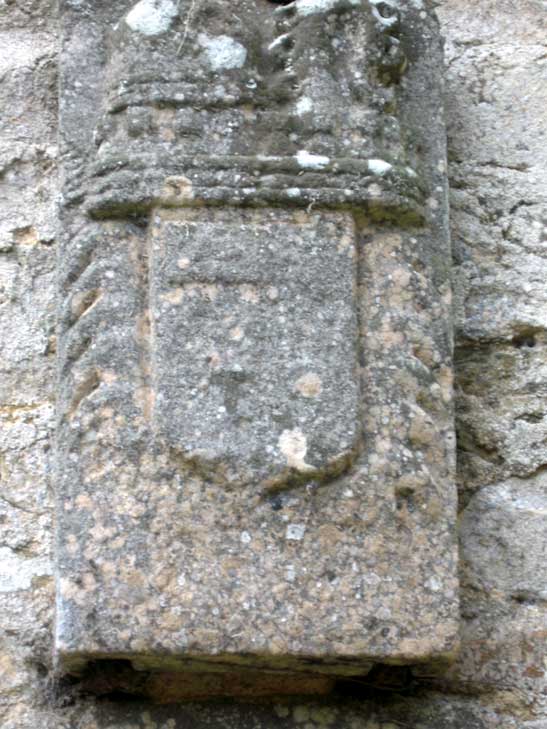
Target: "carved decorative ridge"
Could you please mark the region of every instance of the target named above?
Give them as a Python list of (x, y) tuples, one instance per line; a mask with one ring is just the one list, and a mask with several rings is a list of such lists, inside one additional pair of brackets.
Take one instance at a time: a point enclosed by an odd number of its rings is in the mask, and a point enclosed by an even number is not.
[(424, 196), (415, 173), (411, 168), (392, 165), (384, 160), (333, 159), (304, 152), (293, 157), (211, 156), (176, 157), (166, 154), (163, 161), (153, 154), (133, 155), (125, 161), (116, 157), (101, 160), (93, 168), (93, 183), (88, 185), (87, 208), (93, 217), (106, 217), (135, 209), (143, 213), (158, 205), (187, 207), (204, 204), (266, 205), (273, 204), (306, 207), (313, 204), (332, 209), (364, 208), (373, 211), (377, 218), (398, 218), (416, 225), (422, 223)]

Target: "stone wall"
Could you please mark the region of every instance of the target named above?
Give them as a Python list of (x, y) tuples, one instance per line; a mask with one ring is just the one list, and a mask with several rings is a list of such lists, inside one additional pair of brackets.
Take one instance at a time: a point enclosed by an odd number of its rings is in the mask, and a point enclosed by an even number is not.
[(459, 480), (461, 500), (462, 651), (454, 667), (440, 676), (402, 670), (377, 670), (366, 679), (343, 683), (335, 697), (325, 701), (280, 701), (156, 707), (123, 700), (119, 693), (99, 702), (77, 687), (55, 681), (51, 668), (54, 590), (52, 562), (53, 529), (52, 438), (54, 426), (55, 363), (54, 294), (56, 222), (56, 10), (52, 0), (0, 0), (0, 314), (2, 337), (0, 427), (0, 725), (6, 729), (178, 729), (189, 727), (317, 727), (388, 728), (487, 727), (543, 729), (547, 726), (547, 586), (545, 574), (547, 535), (547, 431), (545, 251), (547, 246), (546, 171), (547, 54), (545, 40), (546, 3), (539, 0), (445, 0), (437, 8), (446, 40), (446, 97), (457, 332), (456, 352)]

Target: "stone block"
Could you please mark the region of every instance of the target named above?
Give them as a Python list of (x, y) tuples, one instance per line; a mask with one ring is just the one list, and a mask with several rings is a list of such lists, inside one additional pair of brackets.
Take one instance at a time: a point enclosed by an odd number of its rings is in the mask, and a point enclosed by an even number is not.
[(61, 93), (61, 129), (64, 180), (63, 229), (59, 263), (59, 417), (57, 447), (58, 577), (56, 653), (63, 670), (80, 673), (89, 662), (123, 660), (158, 677), (186, 671), (231, 674), (236, 678), (211, 679), (212, 694), (241, 692), (259, 670), (261, 687), (285, 685), (278, 674), (307, 676), (293, 686), (328, 685), (319, 677), (366, 673), (374, 663), (416, 663), (450, 658), (458, 641), (451, 363), (450, 270), (438, 28), (430, 8), (422, 4), (350, 0), (297, 0), (283, 7), (264, 0), (237, 3), (142, 0), (135, 4), (64, 0)]

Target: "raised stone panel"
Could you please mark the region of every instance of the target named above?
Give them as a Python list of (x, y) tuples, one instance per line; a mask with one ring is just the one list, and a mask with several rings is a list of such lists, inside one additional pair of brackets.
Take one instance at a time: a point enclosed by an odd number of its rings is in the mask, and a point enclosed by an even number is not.
[(361, 438), (358, 362), (358, 310), (356, 298), (356, 242), (352, 216), (347, 213), (308, 214), (302, 211), (211, 209), (207, 211), (154, 211), (149, 252), (151, 271), (152, 368), (154, 383), (154, 425), (160, 439), (193, 468), (225, 487), (246, 486), (258, 490), (282, 489), (294, 482), (325, 480), (344, 471), (357, 455)]
[(282, 6), (265, 0), (209, 0), (176, 3), (166, 0), (114, 3), (63, 0), (61, 131), (64, 181), (63, 228), (59, 262), (59, 377), (57, 460), (58, 521), (56, 654), (64, 671), (81, 672), (90, 661), (125, 659), (138, 671), (192, 675), (221, 672), (226, 678), (211, 683), (211, 695), (238, 693), (254, 681), (258, 692), (328, 690), (324, 675), (365, 674), (374, 663), (419, 663), (451, 658), (457, 645), (458, 610), (454, 530), (455, 508), (452, 406), (450, 270), (438, 27), (428, 3), (367, 0), (298, 0)]

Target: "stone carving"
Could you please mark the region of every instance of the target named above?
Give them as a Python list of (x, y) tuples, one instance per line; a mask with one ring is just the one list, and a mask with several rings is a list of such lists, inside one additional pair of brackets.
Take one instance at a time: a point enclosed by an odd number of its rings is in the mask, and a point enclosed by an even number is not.
[[(138, 4), (117, 23), (109, 39), (112, 49), (108, 58), (107, 111), (97, 133), (98, 159), (91, 169), (92, 183), (87, 205), (95, 216), (111, 215), (130, 206), (143, 209), (159, 204), (180, 206), (202, 198), (209, 203), (315, 205), (347, 208), (356, 203), (420, 220), (423, 195), (416, 170), (418, 161), (412, 145), (402, 143), (400, 121), (392, 108), (395, 103), (393, 80), (407, 62), (397, 39), (398, 13), (393, 2), (295, 2), (274, 10), (268, 0), (240, 5), (237, 12), (208, 0), (182, 4), (182, 15), (200, 32), (186, 33), (182, 49), (178, 47), (180, 34), (166, 31), (156, 36), (166, 25), (172, 3), (149, 2)], [(147, 7), (156, 14), (143, 26), (142, 14)], [(379, 150), (391, 161), (375, 158)]]
[[(150, 307), (153, 333), (154, 413), (156, 432), (183, 460), (228, 487), (243, 483), (256, 487), (279, 488), (298, 480), (332, 477), (354, 459), (360, 437), (359, 386), (357, 371), (357, 312), (355, 304), (355, 255), (353, 227), (345, 215), (331, 216), (329, 221), (298, 223), (291, 212), (240, 211), (236, 220), (221, 209), (182, 218), (170, 211), (156, 214), (152, 227)], [(274, 233), (281, 227), (283, 236)]]
[(63, 243), (60, 255), (58, 487), (59, 511), (57, 651), (65, 669), (75, 671), (94, 658), (128, 657), (136, 668), (362, 673), (375, 661), (409, 662), (449, 656), (455, 645), (457, 611), (453, 534), (450, 316), (443, 129), (439, 81), (440, 48), (431, 9), (419, 0), (299, 0), (279, 6), (267, 0), (227, 3), (220, 0), (141, 0), (135, 4), (65, 0), (61, 121), (64, 160)]

